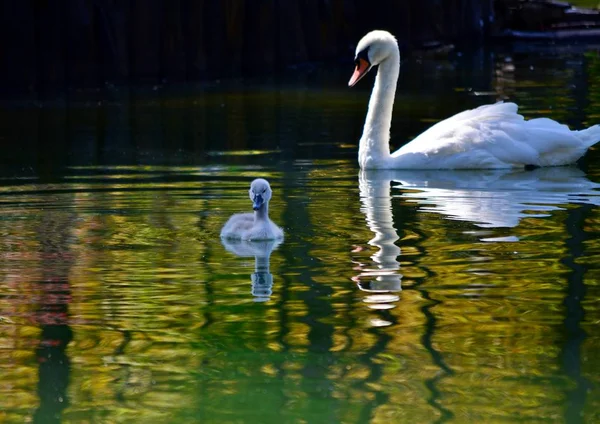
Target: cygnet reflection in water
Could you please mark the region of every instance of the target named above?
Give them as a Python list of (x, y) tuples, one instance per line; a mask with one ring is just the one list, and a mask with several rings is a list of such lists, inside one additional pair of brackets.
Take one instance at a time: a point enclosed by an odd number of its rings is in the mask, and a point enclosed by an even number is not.
[(256, 302), (263, 302), (269, 300), (273, 290), (273, 277), (270, 271), (270, 255), (282, 242), (282, 240), (260, 241), (252, 241), (221, 239), (226, 250), (240, 257), (255, 257), (255, 269), (251, 276), (251, 292)]

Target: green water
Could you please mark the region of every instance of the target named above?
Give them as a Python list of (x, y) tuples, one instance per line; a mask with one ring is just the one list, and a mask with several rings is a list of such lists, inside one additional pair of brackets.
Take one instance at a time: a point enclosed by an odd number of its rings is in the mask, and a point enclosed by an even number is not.
[[(600, 155), (593, 149), (578, 167), (534, 171), (428, 172), (359, 172), (356, 162), (356, 150), (372, 79), (366, 79), (356, 91), (345, 88), (350, 69), (297, 69), (270, 80), (233, 81), (194, 86), (108, 88), (101, 93), (79, 92), (39, 103), (8, 101), (0, 121), (3, 150), (0, 194), (0, 420), (4, 422), (277, 423), (600, 422), (600, 207)], [(391, 140), (396, 148), (436, 121), (462, 109), (501, 99), (516, 100), (527, 117), (548, 116), (577, 127), (600, 121), (599, 63), (596, 54), (544, 49), (537, 53), (515, 51), (456, 56), (448, 60), (414, 58), (403, 64)], [(230, 214), (249, 210), (248, 185), (257, 176), (268, 178), (274, 191), (269, 213), (287, 234), (282, 244), (223, 244), (217, 235)]]

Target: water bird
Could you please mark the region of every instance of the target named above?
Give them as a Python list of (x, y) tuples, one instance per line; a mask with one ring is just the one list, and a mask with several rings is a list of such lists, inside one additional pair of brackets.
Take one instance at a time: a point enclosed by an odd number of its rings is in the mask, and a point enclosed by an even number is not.
[(277, 240), (283, 238), (283, 230), (271, 221), (268, 215), (268, 205), (272, 195), (272, 190), (267, 180), (259, 178), (252, 181), (249, 191), (249, 196), (253, 203), (253, 213), (240, 213), (232, 215), (222, 228), (220, 236), (225, 239), (254, 241), (265, 240)]
[(359, 143), (358, 161), (361, 169), (474, 169), (531, 168), (572, 164), (584, 155), (588, 148), (600, 140), (600, 125), (595, 125), (583, 130), (571, 130), (566, 126), (548, 118), (538, 118), (526, 120), (518, 112), (518, 105), (510, 102), (500, 102), (461, 112), (434, 125), (395, 152), (390, 154), (389, 141), (393, 106), (400, 66), (400, 54), (396, 38), (387, 31), (375, 30), (365, 35), (357, 45), (354, 72), (348, 84), (351, 88), (374, 67), (379, 66), (370, 99), (362, 136)]

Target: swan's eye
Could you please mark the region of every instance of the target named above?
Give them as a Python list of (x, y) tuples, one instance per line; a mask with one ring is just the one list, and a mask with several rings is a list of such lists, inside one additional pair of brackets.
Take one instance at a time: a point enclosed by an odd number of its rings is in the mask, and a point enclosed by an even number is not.
[(355, 57), (355, 65), (358, 66), (360, 65), (360, 61), (361, 59), (365, 61), (370, 67), (371, 63), (371, 62), (369, 58), (369, 54), (370, 46), (369, 46), (357, 53)]

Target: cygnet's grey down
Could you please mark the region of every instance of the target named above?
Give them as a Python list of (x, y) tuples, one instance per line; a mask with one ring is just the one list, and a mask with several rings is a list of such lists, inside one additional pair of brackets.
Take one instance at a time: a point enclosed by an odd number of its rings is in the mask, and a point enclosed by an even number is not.
[(220, 234), (222, 238), (229, 239), (236, 239), (252, 241), (265, 240), (275, 240), (283, 238), (283, 230), (271, 221), (268, 215), (268, 205), (272, 195), (272, 191), (268, 182), (265, 179), (259, 178), (252, 181), (249, 192), (249, 196), (253, 203), (253, 213), (240, 213), (232, 215), (223, 227)]

